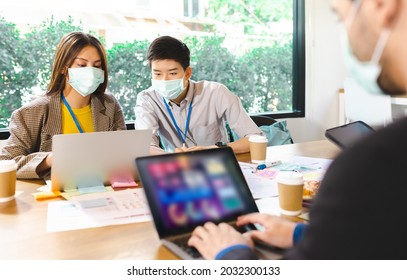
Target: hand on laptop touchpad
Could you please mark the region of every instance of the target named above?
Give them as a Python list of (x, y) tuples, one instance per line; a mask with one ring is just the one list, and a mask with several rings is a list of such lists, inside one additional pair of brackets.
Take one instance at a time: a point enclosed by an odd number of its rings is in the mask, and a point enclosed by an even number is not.
[(254, 230), (257, 230), (256, 226), (253, 224), (248, 224), (241, 226), (237, 226), (235, 227), (237, 231), (240, 231), (238, 232), (243, 233)]
[[(256, 246), (256, 247), (266, 249), (272, 251), (276, 253), (280, 253), (284, 252), (284, 249), (271, 245), (264, 241), (256, 238), (253, 238), (253, 241)], [(264, 227), (258, 224), (246, 224), (246, 225), (239, 227), (237, 227), (237, 230), (243, 234), (246, 232), (248, 232), (254, 230), (263, 231), (264, 229)]]

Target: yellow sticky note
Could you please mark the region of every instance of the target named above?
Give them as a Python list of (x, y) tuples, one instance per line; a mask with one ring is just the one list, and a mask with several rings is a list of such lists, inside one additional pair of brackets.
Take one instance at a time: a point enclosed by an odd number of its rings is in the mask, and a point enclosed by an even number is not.
[(37, 192), (32, 194), (36, 200), (42, 200), (55, 198), (60, 196), (61, 195), (60, 192)]

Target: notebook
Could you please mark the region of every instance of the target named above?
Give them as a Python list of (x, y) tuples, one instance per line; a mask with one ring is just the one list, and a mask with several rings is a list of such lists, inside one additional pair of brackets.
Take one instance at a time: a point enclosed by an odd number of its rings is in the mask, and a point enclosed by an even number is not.
[(125, 130), (121, 131), (97, 132), (89, 133), (67, 134), (56, 135), (53, 137), (52, 152), (51, 182), (53, 191), (62, 191), (73, 190), (77, 188), (79, 184), (85, 184), (89, 182), (101, 181), (105, 185), (110, 185), (110, 178), (117, 175), (127, 173), (132, 175), (134, 179), (138, 179), (138, 173), (134, 161), (135, 158), (148, 155), (151, 141), (152, 130)]
[[(212, 221), (216, 223), (225, 222), (233, 225), (237, 217), (243, 214), (259, 211), (257, 207), (233, 152), (231, 148), (217, 148), (190, 152), (167, 154), (155, 156), (140, 157), (136, 159), (136, 163), (141, 181), (143, 185), (153, 218), (156, 229), (160, 239), (163, 244), (182, 259), (197, 259), (202, 258), (194, 248), (187, 246), (187, 241), (195, 227), (203, 224), (207, 221)], [(238, 229), (244, 231), (248, 228)]]

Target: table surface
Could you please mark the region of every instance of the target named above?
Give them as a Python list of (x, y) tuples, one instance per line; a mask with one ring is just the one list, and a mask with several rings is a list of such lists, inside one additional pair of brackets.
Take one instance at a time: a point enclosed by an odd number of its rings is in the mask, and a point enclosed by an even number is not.
[[(162, 259), (179, 259), (161, 244), (152, 222), (148, 222), (119, 225), (60, 232), (46, 232), (48, 203), (59, 200), (59, 198), (37, 202), (31, 194), (39, 187), (45, 184), (43, 180), (17, 180), (17, 191), (23, 191), (15, 200), (0, 204), (0, 259), (74, 259), (78, 260), (109, 259), (130, 259), (134, 260), (141, 259), (145, 260)], [(332, 159), (340, 152), (338, 148), (326, 140), (317, 141), (279, 146), (268, 147), (268, 157), (279, 158), (290, 156), (306, 156)], [(237, 156), (239, 161), (250, 161), (250, 153)]]

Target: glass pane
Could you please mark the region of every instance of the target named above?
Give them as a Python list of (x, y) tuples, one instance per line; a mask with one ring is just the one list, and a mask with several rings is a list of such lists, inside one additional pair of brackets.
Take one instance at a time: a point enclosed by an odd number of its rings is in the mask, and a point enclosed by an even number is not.
[[(225, 84), (230, 90), (240, 97), (244, 107), (250, 113), (274, 112), (292, 110), (293, 94), (292, 90), (293, 0), (141, 0), (92, 1), (74, 0), (67, 1), (53, 0), (12, 0), (2, 4), (0, 15), (0, 111), (0, 128), (7, 128), (11, 112), (31, 100), (36, 95), (45, 93), (50, 74), (56, 46), (62, 36), (71, 31), (81, 30), (95, 34), (102, 40), (107, 50), (109, 65), (109, 91), (117, 97), (122, 106), (127, 120), (134, 120), (133, 109), (136, 101), (137, 93), (149, 87), (151, 77), (149, 67), (145, 60), (146, 51), (151, 41), (161, 35), (171, 35), (184, 41), (191, 50), (191, 65), (193, 69), (193, 80), (212, 80)], [(27, 9), (31, 13), (21, 13)]]

